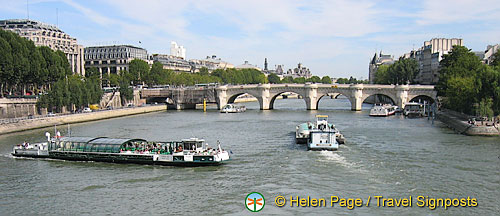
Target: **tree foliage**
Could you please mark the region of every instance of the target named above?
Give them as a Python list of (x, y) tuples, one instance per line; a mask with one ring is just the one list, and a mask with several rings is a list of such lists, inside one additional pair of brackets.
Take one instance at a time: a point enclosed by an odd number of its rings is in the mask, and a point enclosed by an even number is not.
[(269, 83), (273, 84), (277, 84), (281, 83), (281, 81), (279, 77), (274, 73), (270, 73), (272, 74), (269, 74), (267, 78)]
[(492, 61), (490, 64), (492, 66), (500, 66), (500, 50), (497, 50), (497, 52), (493, 54)]
[(326, 84), (331, 84), (332, 82), (331, 78), (328, 76), (323, 76), (321, 80), (321, 83)]
[(418, 73), (419, 69), (418, 63), (415, 59), (407, 58), (400, 57), (398, 61), (391, 65), (380, 65), (377, 70), (375, 74), (375, 78), (374, 83), (379, 84), (403, 84), (414, 83), (414, 79), (415, 79)]
[(447, 108), (457, 111), (469, 114), (473, 114), (487, 116), (491, 116), (491, 111), (496, 114), (500, 113), (500, 67), (492, 67), (482, 64), (479, 58), (472, 52), (464, 46), (454, 46), (452, 50), (449, 54), (444, 55), (443, 59), (440, 63), (440, 76), (439, 81), (435, 87), (439, 95), (444, 97), (443, 105)]
[(37, 102), (37, 107), (42, 108), (46, 108), (50, 111), (55, 112), (61, 112), (63, 107), (65, 107), (70, 110), (80, 109), (91, 104), (99, 103), (102, 97), (103, 92), (102, 91), (99, 78), (94, 76), (94, 77), (83, 78), (78, 75), (71, 75), (66, 78), (58, 80), (49, 91), (41, 96)]
[(353, 78), (352, 75), (349, 79), (345, 78), (338, 78), (336, 82), (336, 83), (341, 84), (367, 84), (370, 82), (367, 80), (358, 80), (355, 78)]
[(14, 33), (9, 31), (0, 30), (0, 93), (2, 97), (6, 95), (21, 95), (27, 92), (31, 92), (35, 94), (50, 89), (53, 84), (59, 80), (71, 74), (71, 70), (65, 54), (60, 51), (55, 52), (46, 46), (36, 47), (32, 41), (21, 37)]

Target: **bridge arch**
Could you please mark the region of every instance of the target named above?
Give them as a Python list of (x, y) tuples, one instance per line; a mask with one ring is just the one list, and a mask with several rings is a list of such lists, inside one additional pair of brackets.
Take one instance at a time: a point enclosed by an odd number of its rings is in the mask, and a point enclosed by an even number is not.
[(410, 97), (408, 101), (410, 102), (414, 101), (418, 102), (420, 100), (418, 99), (428, 101), (432, 103), (435, 103), (436, 102), (434, 98), (430, 96), (426, 95), (422, 94), (424, 95), (418, 95)]
[(269, 103), (269, 109), (274, 109), (274, 105), (276, 98), (284, 93), (290, 92), (299, 95), (304, 101), (307, 109), (307, 101), (305, 99), (304, 95), (294, 91), (282, 91), (278, 93), (274, 93)]
[(254, 89), (237, 89), (239, 90), (229, 92), (228, 90), (227, 94), (227, 100), (222, 103), (224, 104), (220, 105), (220, 104), (218, 105), (222, 108), (223, 105), (230, 103), (234, 103), (237, 98), (242, 95), (247, 94), (252, 96), (257, 99), (258, 103), (259, 101), (259, 105), (262, 109), (263, 103), (262, 98), (260, 93), (257, 91), (252, 90)]
[(389, 97), (387, 98), (391, 99), (392, 103), (396, 105), (398, 100), (397, 99), (396, 95), (390, 94), (388, 94), (384, 92), (372, 92), (374, 93), (364, 94), (363, 95), (361, 99), (361, 102), (364, 103), (367, 98), (371, 96), (383, 95), (384, 96)]
[(325, 96), (332, 97), (334, 99), (338, 99), (339, 96), (343, 96), (347, 98), (349, 100), (351, 107), (353, 103), (353, 98), (348, 95), (347, 95), (340, 93), (336, 92), (334, 93), (327, 93), (322, 95), (318, 97), (316, 104), (316, 108), (319, 109), (319, 106), (321, 99), (325, 97)]

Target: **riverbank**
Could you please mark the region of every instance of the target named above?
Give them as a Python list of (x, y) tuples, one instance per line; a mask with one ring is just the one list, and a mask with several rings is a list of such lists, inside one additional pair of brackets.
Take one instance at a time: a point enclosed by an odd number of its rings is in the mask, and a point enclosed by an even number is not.
[(493, 123), (481, 124), (481, 122), (476, 122), (474, 125), (468, 122), (469, 117), (463, 114), (459, 113), (449, 110), (443, 110), (436, 113), (437, 119), (441, 121), (451, 128), (459, 133), (467, 135), (476, 136), (500, 136), (500, 131), (498, 125), (494, 125)]
[(82, 113), (41, 118), (23, 120), (15, 123), (4, 124), (0, 125), (0, 134), (4, 134), (34, 129), (47, 127), (51, 127), (55, 125), (59, 125), (76, 123), (92, 121), (113, 118), (125, 116), (141, 114), (153, 112), (163, 111), (167, 110), (166, 105), (156, 105), (150, 106), (118, 109), (112, 110), (105, 110), (96, 112), (86, 113)]

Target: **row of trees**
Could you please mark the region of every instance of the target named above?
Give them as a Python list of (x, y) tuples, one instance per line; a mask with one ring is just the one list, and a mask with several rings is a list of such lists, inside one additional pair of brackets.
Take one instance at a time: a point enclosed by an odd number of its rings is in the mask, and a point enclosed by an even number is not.
[(0, 29), (0, 91), (1, 97), (8, 95), (23, 95), (29, 92), (36, 94), (45, 90), (50, 89), (51, 85), (71, 74), (71, 70), (67, 59), (64, 53), (60, 51), (55, 52), (46, 46), (36, 47), (33, 42), (27, 39), (23, 38), (12, 32)]
[(391, 65), (380, 65), (377, 70), (374, 81), (375, 84), (404, 84), (413, 83), (419, 71), (418, 62), (414, 59), (400, 57), (398, 61)]
[[(331, 80), (329, 76), (325, 76), (321, 78), (317, 76), (313, 76), (307, 79), (302, 77), (293, 79), (292, 77), (286, 77), (282, 80), (275, 74), (271, 74), (267, 77), (261, 72), (255, 69), (236, 69), (232, 68), (228, 69), (219, 69), (215, 70), (211, 73), (209, 73), (207, 68), (201, 68), (199, 73), (176, 73), (170, 70), (163, 69), (163, 65), (159, 62), (155, 62), (150, 68), (144, 60), (135, 59), (130, 62), (129, 71), (121, 71), (117, 74), (103, 75), (103, 85), (112, 86), (121, 86), (121, 84), (127, 84), (132, 85), (145, 84), (149, 86), (160, 85), (173, 85), (177, 86), (188, 85), (192, 85), (202, 83), (244, 84), (273, 83), (304, 83), (309, 82), (330, 84)], [(87, 74), (97, 73), (97, 70), (90, 68), (86, 70)]]
[(97, 73), (92, 77), (84, 78), (77, 75), (72, 75), (70, 66), (65, 54), (60, 51), (54, 51), (47, 46), (36, 47), (33, 42), (9, 31), (0, 30), (0, 93), (2, 97), (15, 95), (18, 96), (28, 94), (42, 94), (37, 103), (37, 107), (42, 108), (46, 108), (50, 111), (60, 112), (64, 106), (71, 110), (84, 107), (92, 103), (98, 103), (102, 96), (99, 77)]
[(331, 84), (332, 82), (330, 77), (329, 76), (325, 76), (321, 78), (317, 76), (313, 76), (309, 78), (300, 77), (294, 78), (290, 76), (284, 77), (281, 81), (280, 78), (275, 74), (273, 73), (267, 76), (267, 78), (269, 83), (275, 84), (286, 83), (298, 83), (302, 84), (308, 82), (316, 83)]
[(349, 79), (345, 78), (338, 78), (336, 82), (336, 83), (341, 84), (367, 84), (370, 82), (367, 80), (358, 80), (355, 78), (353, 78), (352, 75)]
[(440, 77), (438, 83), (435, 87), (439, 95), (444, 97), (443, 104), (446, 108), (472, 115), (486, 116), (491, 117), (500, 114), (500, 52), (497, 52), (494, 57), (494, 61), (489, 65), (482, 64), (479, 58), (470, 50), (463, 46), (454, 46), (451, 52), (443, 57), (443, 59), (440, 63)]
[(61, 79), (55, 82), (52, 87), (47, 93), (42, 95), (37, 102), (37, 107), (42, 108), (48, 108), (49, 111), (56, 112), (61, 112), (64, 107), (72, 111), (85, 107), (91, 104), (99, 103), (102, 97), (103, 92), (100, 86), (100, 78), (95, 76), (84, 78), (78, 75), (71, 75), (66, 78)]

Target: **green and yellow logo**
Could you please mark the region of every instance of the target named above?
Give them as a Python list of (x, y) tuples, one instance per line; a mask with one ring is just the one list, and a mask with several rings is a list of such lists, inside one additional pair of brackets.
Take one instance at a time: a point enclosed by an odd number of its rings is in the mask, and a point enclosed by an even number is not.
[(258, 212), (262, 210), (264, 208), (265, 204), (265, 200), (264, 196), (260, 193), (256, 192), (252, 192), (247, 195), (245, 199), (245, 206), (249, 211), (254, 212)]

